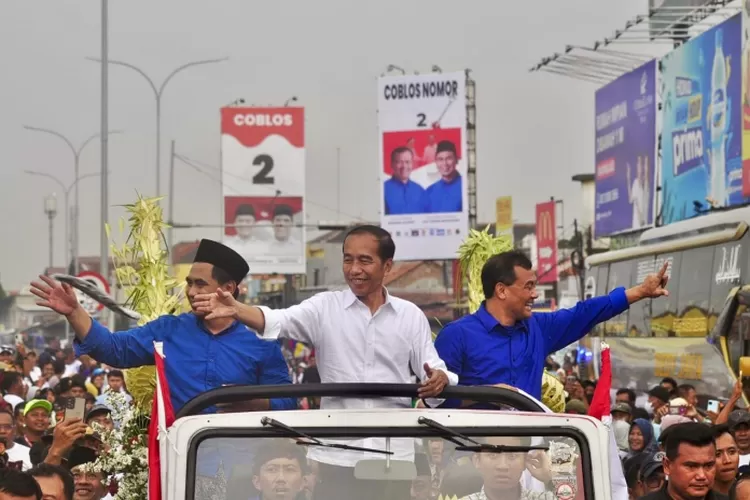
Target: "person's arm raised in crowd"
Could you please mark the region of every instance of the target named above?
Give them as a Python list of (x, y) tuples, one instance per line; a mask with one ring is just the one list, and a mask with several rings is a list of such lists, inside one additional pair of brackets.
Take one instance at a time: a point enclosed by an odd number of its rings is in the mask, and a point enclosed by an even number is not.
[(79, 303), (74, 291), (69, 285), (60, 283), (47, 276), (40, 276), (41, 281), (34, 281), (31, 285), (31, 292), (40, 299), (36, 303), (41, 306), (47, 307), (60, 314), (65, 316), (75, 333), (74, 346), (77, 358), (85, 353), (99, 362), (122, 369), (153, 364), (153, 342), (161, 338), (162, 330), (166, 323), (176, 318), (171, 316), (165, 316), (138, 328), (120, 332), (115, 335), (98, 322), (93, 320)]
[(716, 425), (727, 423), (729, 419), (729, 415), (734, 411), (736, 405), (742, 397), (743, 393), (743, 385), (741, 376), (737, 378), (737, 379), (731, 396), (727, 403), (721, 411), (716, 419), (715, 424)]
[(53, 434), (53, 441), (44, 459), (44, 463), (52, 465), (61, 465), (63, 460), (74, 445), (77, 440), (82, 438), (86, 435), (87, 425), (80, 419), (72, 419), (68, 420), (64, 420), (55, 426)]

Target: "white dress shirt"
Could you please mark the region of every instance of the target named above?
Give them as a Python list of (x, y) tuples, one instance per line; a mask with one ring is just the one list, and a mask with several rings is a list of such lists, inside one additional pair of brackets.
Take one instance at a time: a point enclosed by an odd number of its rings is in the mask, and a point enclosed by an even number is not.
[[(314, 346), (321, 383), (382, 383), (411, 384), (410, 367), (422, 381), (427, 379), (424, 368), (425, 362), (434, 370), (442, 370), (448, 377), (450, 385), (458, 385), (458, 376), (449, 371), (435, 350), (429, 323), (425, 315), (415, 304), (390, 295), (385, 289), (385, 302), (374, 314), (348, 289), (342, 291), (322, 292), (288, 309), (274, 310), (260, 305), (265, 318), (264, 339), (283, 337), (293, 339)], [(359, 399), (330, 397), (321, 399), (321, 409), (411, 408), (410, 398)], [(351, 467), (364, 458), (383, 458), (383, 455), (310, 447), (310, 458), (325, 463)], [(391, 439), (392, 458), (399, 460), (413, 460), (414, 450), (413, 439)], [(363, 440), (336, 441), (356, 446), (385, 449), (385, 438), (368, 438)]]

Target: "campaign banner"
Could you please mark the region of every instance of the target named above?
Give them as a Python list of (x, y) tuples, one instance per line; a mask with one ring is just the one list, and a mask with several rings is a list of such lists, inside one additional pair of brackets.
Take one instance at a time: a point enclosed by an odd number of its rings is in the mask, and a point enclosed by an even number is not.
[(455, 259), (458, 248), (468, 233), (467, 169), (465, 76), (463, 72), (417, 75), (384, 76), (378, 79), (378, 111), (380, 144), (381, 226), (390, 232), (396, 244), (396, 260), (434, 260)]
[(496, 198), (496, 214), (495, 233), (496, 237), (508, 242), (512, 247), (514, 244), (514, 239), (513, 230), (514, 226), (513, 221), (512, 200), (512, 196), (504, 196)]
[(656, 120), (656, 61), (654, 60), (620, 77), (596, 92), (595, 103), (596, 118), (595, 123), (596, 136), (595, 169), (595, 211), (594, 234), (598, 237), (644, 228), (652, 225), (654, 217), (654, 199), (655, 163), (657, 143)]
[(537, 263), (537, 280), (539, 284), (545, 284), (557, 282), (558, 278), (557, 263), (557, 251), (556, 202), (552, 199), (551, 201), (540, 203), (536, 205), (536, 215)]
[(741, 92), (742, 88), (742, 14), (737, 14), (726, 21), (706, 31), (665, 56), (660, 64), (663, 85), (661, 195), (663, 224), (667, 224), (694, 217), (706, 212), (711, 208), (728, 207), (749, 202), (743, 193)]
[(222, 172), (225, 228), (223, 242), (241, 254), (248, 262), (251, 274), (300, 274), (306, 272), (305, 231), (304, 219), (305, 185), (304, 108), (298, 107), (261, 108), (228, 107), (222, 109)]

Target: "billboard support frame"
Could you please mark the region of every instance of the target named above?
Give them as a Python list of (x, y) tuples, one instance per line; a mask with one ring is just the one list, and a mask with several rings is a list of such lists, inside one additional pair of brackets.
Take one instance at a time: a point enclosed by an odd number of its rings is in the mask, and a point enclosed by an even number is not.
[(465, 85), (466, 99), (467, 162), (468, 198), (468, 220), (470, 229), (476, 228), (477, 220), (476, 158), (476, 82), (470, 76), (471, 69), (465, 69), (466, 81)]

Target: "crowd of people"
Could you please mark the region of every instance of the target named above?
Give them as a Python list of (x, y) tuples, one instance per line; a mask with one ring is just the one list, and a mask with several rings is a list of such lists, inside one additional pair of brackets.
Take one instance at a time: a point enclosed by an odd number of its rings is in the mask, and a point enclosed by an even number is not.
[[(16, 444), (29, 448), (29, 471), (42, 464), (67, 467), (74, 479), (76, 499), (103, 498), (107, 493), (91, 484), (89, 475), (74, 473), (83, 456), (94, 459), (103, 442), (87, 425), (98, 415), (111, 423), (106, 394), (125, 391), (121, 372), (107, 367), (130, 368), (155, 364), (158, 343), (164, 354), (164, 373), (171, 403), (176, 411), (198, 394), (228, 384), (270, 385), (317, 381), (324, 383), (371, 382), (403, 384), (418, 380), (418, 402), (429, 407), (455, 407), (459, 402), (437, 399), (447, 385), (512, 385), (539, 399), (545, 358), (583, 337), (593, 326), (626, 311), (634, 302), (668, 296), (666, 266), (633, 288), (618, 288), (605, 296), (588, 299), (571, 308), (549, 313), (531, 313), (538, 295), (532, 263), (522, 252), (512, 251), (493, 256), (484, 265), (481, 276), (485, 299), (478, 311), (445, 326), (434, 341), (427, 316), (414, 304), (389, 294), (382, 281), (392, 267), (396, 247), (389, 233), (378, 226), (357, 226), (348, 233), (342, 247), (343, 273), (349, 286), (347, 290), (320, 293), (290, 308), (279, 310), (246, 305), (237, 300), (240, 284), (249, 271), (247, 262), (233, 250), (217, 242), (202, 239), (186, 281), (191, 313), (162, 316), (140, 327), (114, 334), (84, 311), (71, 287), (43, 275), (30, 289), (39, 299), (37, 303), (65, 317), (76, 337), (71, 350), (59, 350), (56, 345), (39, 355), (22, 349), (15, 353), (12, 368), (4, 372), (1, 387), (12, 421), (6, 435)], [(307, 458), (317, 465), (316, 491), (324, 498), (333, 491), (357, 491), (359, 496), (379, 498), (377, 484), (363, 491), (353, 473), (356, 457), (332, 460), (325, 449), (310, 448)], [(310, 408), (410, 408), (415, 402), (409, 398), (374, 400), (327, 398), (302, 403)], [(293, 397), (230, 403), (204, 412), (296, 409), (301, 404)], [(279, 341), (302, 342), (315, 352), (315, 357), (289, 367)], [(83, 420), (59, 418), (72, 397), (87, 398), (87, 411)], [(391, 440), (392, 451), (413, 453), (413, 440)], [(511, 496), (527, 495), (521, 484), (513, 481), (503, 486)], [(579, 389), (571, 386), (570, 411)], [(348, 445), (365, 446), (367, 439), (348, 441)]]
[[(739, 405), (746, 393), (742, 380), (738, 378), (729, 401), (719, 403), (718, 412), (710, 411), (700, 408), (696, 389), (692, 384), (679, 382), (667, 376), (648, 391), (646, 405), (637, 405), (635, 391), (629, 388), (612, 388), (611, 425), (619, 455), (621, 467), (626, 480), (630, 499), (647, 498), (713, 498), (750, 499), (750, 413)], [(546, 367), (547, 371), (559, 377), (565, 385), (566, 397), (566, 413), (588, 415), (597, 382), (579, 376), (574, 350), (571, 357), (566, 356), (562, 366), (549, 358)], [(687, 460), (684, 453), (694, 462), (690, 467), (665, 466)], [(701, 462), (692, 456), (703, 449), (709, 458)], [(670, 496), (662, 496), (668, 488)]]

